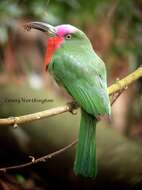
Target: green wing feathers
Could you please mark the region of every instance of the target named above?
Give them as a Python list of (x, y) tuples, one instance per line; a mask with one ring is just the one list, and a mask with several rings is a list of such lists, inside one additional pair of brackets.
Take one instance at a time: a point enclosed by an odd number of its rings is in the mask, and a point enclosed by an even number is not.
[(74, 171), (76, 175), (81, 175), (87, 177), (95, 177), (97, 172), (96, 161), (96, 118), (86, 112), (82, 109), (81, 114), (81, 121), (80, 126), (79, 141), (77, 147), (76, 155), (74, 165)]
[(54, 60), (49, 66), (49, 70), (50, 72), (54, 77), (58, 84), (62, 85), (68, 92), (80, 105), (87, 112), (95, 116), (101, 115), (110, 114), (110, 104), (108, 95), (107, 90), (107, 85), (105, 67), (102, 66), (103, 62), (100, 62), (100, 71), (98, 64), (96, 67), (95, 61), (95, 57), (92, 58), (92, 61), (94, 58), (94, 62), (89, 62), (84, 63), (84, 60), (80, 60), (81, 63), (75, 62), (76, 59), (74, 59), (71, 57), (66, 55), (65, 57), (64, 55), (62, 60), (62, 56), (56, 56)]

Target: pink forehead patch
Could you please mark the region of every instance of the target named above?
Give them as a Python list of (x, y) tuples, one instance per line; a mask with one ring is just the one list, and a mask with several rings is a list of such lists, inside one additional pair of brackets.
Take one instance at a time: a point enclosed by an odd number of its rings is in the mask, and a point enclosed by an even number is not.
[(67, 34), (74, 33), (76, 30), (76, 28), (71, 25), (58, 25), (60, 26), (56, 26), (57, 34), (62, 37)]

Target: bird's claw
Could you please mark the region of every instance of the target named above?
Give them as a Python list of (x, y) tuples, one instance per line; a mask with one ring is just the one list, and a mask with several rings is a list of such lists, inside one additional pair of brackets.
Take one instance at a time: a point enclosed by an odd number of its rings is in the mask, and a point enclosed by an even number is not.
[(77, 110), (76, 109), (80, 106), (76, 103), (78, 102), (73, 101), (75, 102), (70, 102), (66, 104), (69, 106), (69, 112), (73, 114), (74, 115), (78, 114), (77, 113)]

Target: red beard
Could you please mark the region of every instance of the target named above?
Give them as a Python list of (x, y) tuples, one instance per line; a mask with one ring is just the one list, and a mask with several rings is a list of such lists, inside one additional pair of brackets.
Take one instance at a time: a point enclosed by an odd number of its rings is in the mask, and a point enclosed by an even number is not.
[(49, 38), (47, 44), (48, 44), (47, 47), (45, 54), (44, 64), (45, 66), (45, 70), (47, 71), (49, 63), (51, 62), (53, 55), (58, 48), (59, 48), (61, 43), (63, 42), (63, 38), (57, 36), (55, 37)]

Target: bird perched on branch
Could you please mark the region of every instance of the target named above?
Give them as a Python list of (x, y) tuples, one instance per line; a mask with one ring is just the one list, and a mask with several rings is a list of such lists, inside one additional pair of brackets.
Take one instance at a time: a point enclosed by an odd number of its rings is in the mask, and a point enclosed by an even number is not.
[(76, 175), (82, 175), (82, 176), (94, 178), (97, 172), (96, 159), (96, 130), (97, 118), (104, 115), (110, 115), (111, 110), (110, 105), (109, 97), (107, 91), (107, 82), (106, 71), (105, 66), (102, 60), (96, 54), (93, 49), (90, 41), (84, 32), (75, 27), (71, 25), (60, 25), (55, 27), (44, 22), (32, 22), (26, 25), (30, 28), (34, 28), (48, 33), (48, 42), (45, 59), (45, 67), (50, 73), (58, 84), (64, 87), (67, 91), (81, 107), (81, 116), (79, 138), (74, 165), (74, 171)]

